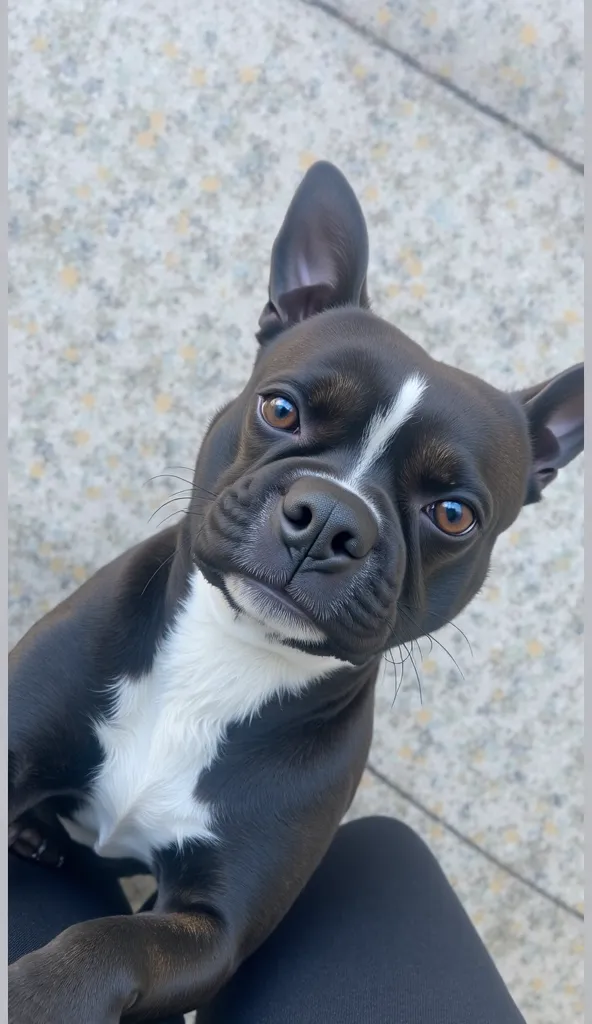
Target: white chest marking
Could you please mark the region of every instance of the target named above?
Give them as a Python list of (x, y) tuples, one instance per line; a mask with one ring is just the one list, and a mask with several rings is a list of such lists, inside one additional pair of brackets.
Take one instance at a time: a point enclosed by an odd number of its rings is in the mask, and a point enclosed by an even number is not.
[(171, 631), (156, 657), (150, 674), (140, 681), (121, 678), (113, 688), (113, 714), (96, 724), (96, 733), (105, 755), (87, 803), (77, 812), (74, 824), (65, 823), (74, 838), (91, 843), (98, 854), (108, 857), (134, 857), (150, 864), (152, 852), (173, 842), (179, 845), (191, 838), (215, 841), (215, 809), (193, 796), (200, 773), (209, 767), (220, 750), (229, 725), (254, 716), (266, 701), (277, 695), (297, 692), (343, 665), (340, 661), (297, 651), (270, 639), (263, 625), (233, 613), (220, 593), (196, 573), (192, 579), (189, 595)]

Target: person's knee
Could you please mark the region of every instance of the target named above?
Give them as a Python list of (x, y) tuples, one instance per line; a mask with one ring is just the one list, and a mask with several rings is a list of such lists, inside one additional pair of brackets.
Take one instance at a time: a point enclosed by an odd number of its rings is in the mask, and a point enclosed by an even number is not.
[(434, 861), (434, 856), (425, 841), (406, 823), (398, 819), (380, 815), (376, 815), (354, 820), (343, 826), (340, 831), (347, 842), (363, 848), (371, 856), (374, 850), (380, 856), (386, 853), (415, 858), (421, 861)]

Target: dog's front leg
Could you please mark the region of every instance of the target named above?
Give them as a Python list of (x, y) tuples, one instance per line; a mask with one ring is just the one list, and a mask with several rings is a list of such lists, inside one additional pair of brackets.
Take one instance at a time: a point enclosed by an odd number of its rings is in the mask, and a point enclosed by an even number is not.
[(149, 1019), (192, 1010), (212, 997), (234, 970), (234, 955), (228, 930), (217, 918), (199, 910), (173, 913), (152, 913), (99, 919), (70, 927), (42, 949), (25, 956), (9, 967), (9, 1024), (114, 1024), (121, 1020)]

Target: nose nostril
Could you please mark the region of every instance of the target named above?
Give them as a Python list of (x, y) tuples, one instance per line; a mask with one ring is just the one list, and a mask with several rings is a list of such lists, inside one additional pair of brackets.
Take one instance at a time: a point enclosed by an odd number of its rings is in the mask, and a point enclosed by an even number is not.
[(311, 524), (313, 517), (313, 513), (310, 507), (303, 503), (298, 503), (287, 508), (284, 503), (284, 514), (291, 524), (297, 528), (303, 530)]
[(301, 556), (308, 559), (307, 567), (312, 566), (323, 572), (355, 571), (356, 565), (370, 553), (377, 539), (377, 523), (374, 513), (364, 501), (352, 492), (347, 491), (337, 483), (323, 478), (301, 477), (289, 487), (286, 494), (281, 496), (273, 515), (274, 529), (292, 557)]
[(337, 555), (342, 555), (355, 556), (356, 539), (353, 534), (345, 530), (337, 533), (331, 540), (331, 548), (333, 553)]

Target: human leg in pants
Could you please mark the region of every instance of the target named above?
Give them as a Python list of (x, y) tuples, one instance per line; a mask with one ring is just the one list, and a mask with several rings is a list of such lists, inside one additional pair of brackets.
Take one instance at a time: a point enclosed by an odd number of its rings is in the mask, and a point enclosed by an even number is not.
[[(436, 861), (424, 843), (407, 826), (390, 819), (373, 817), (342, 826), (329, 852), (296, 904), (268, 941), (242, 967), (213, 1003), (198, 1015), (202, 1024), (517, 1024), (524, 1023), (492, 961)], [(107, 875), (93, 880), (92, 888), (78, 875), (44, 868), (10, 857), (9, 862), (9, 948), (11, 960), (41, 945), (71, 923), (107, 914), (130, 912), (121, 890)]]
[(524, 1023), (497, 970), (443, 872), (424, 842), (407, 826), (395, 820), (377, 817), (350, 822), (340, 829), (330, 851), (295, 905), (268, 941), (242, 967), (202, 1017), (207, 1024), (517, 1024)]

